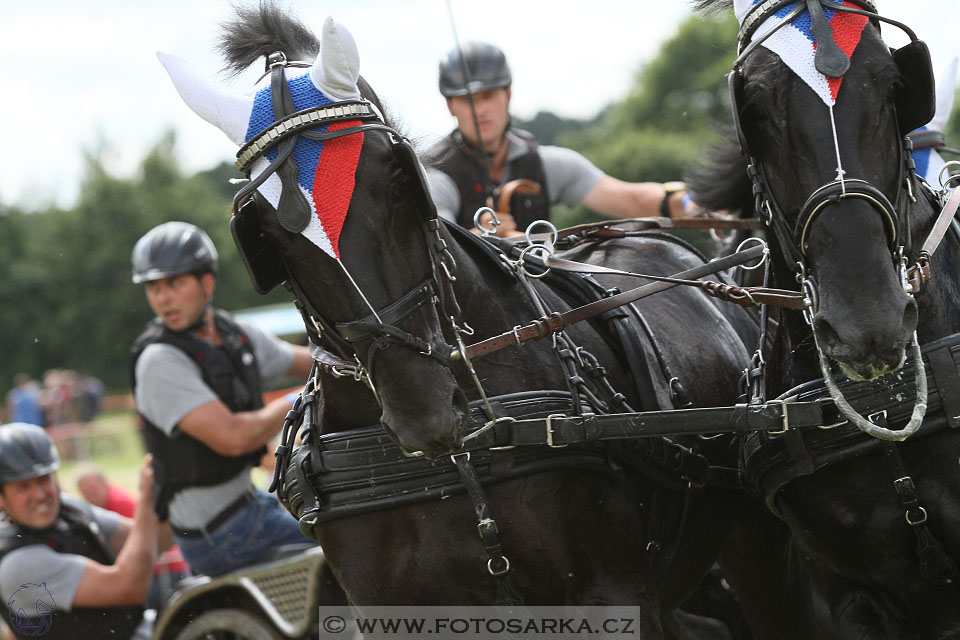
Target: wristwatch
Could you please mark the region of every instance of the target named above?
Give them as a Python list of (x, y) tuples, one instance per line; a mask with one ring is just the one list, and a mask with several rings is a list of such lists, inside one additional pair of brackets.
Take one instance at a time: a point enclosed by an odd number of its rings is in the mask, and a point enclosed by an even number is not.
[(686, 186), (684, 182), (680, 181), (671, 181), (663, 183), (662, 185), (666, 192), (660, 204), (660, 213), (662, 217), (671, 218), (670, 211), (669, 200), (672, 194), (686, 190)]

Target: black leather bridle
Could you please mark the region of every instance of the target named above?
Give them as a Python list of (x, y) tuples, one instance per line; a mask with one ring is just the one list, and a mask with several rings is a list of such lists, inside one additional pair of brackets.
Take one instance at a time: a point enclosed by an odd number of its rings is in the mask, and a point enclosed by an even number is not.
[[(287, 66), (307, 66), (303, 63), (289, 62), (281, 52), (268, 56), (267, 65), (271, 77), (274, 123), (243, 146), (237, 153), (237, 167), (249, 176), (252, 163), (272, 149), (277, 148), (277, 155), (263, 172), (244, 186), (234, 197), (234, 214), (231, 225), (238, 247), (257, 290), (264, 294), (282, 281), (293, 291), (312, 342), (319, 347), (325, 338), (348, 360), (329, 355), (317, 360), (335, 375), (352, 375), (366, 378), (373, 391), (373, 373), (376, 353), (393, 345), (405, 346), (421, 355), (432, 358), (449, 368), (454, 348), (445, 343), (437, 346), (396, 326), (429, 303), (435, 306), (440, 317), (448, 318), (455, 327), (461, 313), (451, 284), (455, 279), (456, 264), (440, 233), (440, 223), (427, 187), (423, 170), (409, 141), (381, 120), (372, 103), (365, 100), (339, 101), (294, 112), (284, 71)], [(274, 248), (265, 260), (260, 254), (262, 242), (272, 242), (259, 232), (257, 218), (263, 197), (255, 191), (270, 175), (278, 174), (283, 183), (282, 194), (300, 194), (295, 182), (296, 172), (283, 171), (299, 136), (315, 140), (327, 140), (372, 130), (387, 132), (402, 171), (416, 175), (415, 205), (421, 214), (418, 219), (429, 249), (430, 276), (392, 303), (359, 320), (331, 323), (312, 304), (286, 264), (283, 254)], [(283, 195), (276, 209), (279, 223), (288, 231), (299, 234), (309, 223), (309, 204), (286, 200)], [(365, 123), (341, 129), (316, 132), (317, 127), (359, 119)], [(365, 366), (361, 361), (354, 344), (371, 342)]]
[[(804, 267), (808, 233), (814, 221), (827, 208), (848, 198), (865, 199), (882, 218), (895, 264), (902, 269), (903, 255), (910, 250), (909, 222), (904, 211), (913, 181), (914, 165), (910, 155), (911, 146), (906, 134), (929, 121), (935, 108), (934, 83), (928, 48), (909, 27), (899, 22), (879, 15), (870, 0), (852, 0), (860, 9), (837, 4), (828, 0), (767, 0), (756, 5), (744, 18), (738, 38), (738, 57), (728, 78), (735, 127), (742, 151), (749, 161), (748, 174), (753, 184), (756, 211), (776, 238), (788, 265), (801, 281), (807, 278)], [(782, 21), (784, 27), (805, 9), (809, 10), (813, 29), (818, 43), (816, 62), (818, 71), (832, 77), (841, 77), (850, 63), (833, 41), (832, 32), (825, 19), (824, 8), (868, 16), (871, 20), (887, 22), (899, 28), (910, 37), (911, 43), (892, 53), (904, 83), (897, 100), (898, 127), (905, 140), (900, 152), (897, 198), (894, 204), (878, 189), (865, 180), (843, 178), (828, 183), (815, 190), (800, 208), (796, 222), (791, 229), (781, 208), (772, 194), (762, 166), (751, 152), (740, 119), (744, 61), (775, 29), (751, 42), (753, 35), (767, 17), (791, 4), (796, 5)]]

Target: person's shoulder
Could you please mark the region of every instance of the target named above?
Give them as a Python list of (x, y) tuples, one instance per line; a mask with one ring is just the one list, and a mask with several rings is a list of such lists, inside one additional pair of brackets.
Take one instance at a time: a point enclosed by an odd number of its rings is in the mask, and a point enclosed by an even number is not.
[(227, 315), (244, 334), (251, 340), (265, 340), (278, 341), (281, 340), (273, 334), (262, 329), (250, 321), (237, 317), (227, 313)]
[(509, 127), (505, 134), (509, 144), (509, 151), (511, 154), (522, 155), (542, 148), (533, 134), (525, 130), (513, 127)]
[(543, 145), (538, 148), (538, 152), (545, 165), (569, 167), (570, 168), (591, 168), (596, 167), (584, 155), (577, 151), (566, 147), (551, 145)]
[(95, 506), (83, 499), (68, 493), (61, 492), (60, 497), (62, 507), (66, 508), (80, 514), (89, 519), (93, 519)]
[(426, 169), (430, 169), (441, 163), (445, 157), (456, 150), (459, 136), (458, 129), (453, 131), (441, 137), (419, 154)]
[(143, 371), (148, 370), (153, 368), (159, 364), (169, 363), (179, 361), (190, 361), (190, 357), (180, 349), (170, 344), (160, 342), (156, 342), (147, 345), (142, 351), (137, 361), (137, 371)]

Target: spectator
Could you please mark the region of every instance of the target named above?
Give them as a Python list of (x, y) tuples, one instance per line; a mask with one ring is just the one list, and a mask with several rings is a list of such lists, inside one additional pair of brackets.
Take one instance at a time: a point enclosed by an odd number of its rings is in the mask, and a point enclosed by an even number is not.
[(18, 373), (13, 378), (14, 387), (8, 393), (6, 399), (6, 417), (9, 422), (21, 422), (43, 426), (46, 422), (42, 406), (42, 399), (39, 384), (33, 380), (25, 373)]
[(136, 504), (135, 498), (131, 494), (121, 487), (108, 482), (101, 468), (93, 463), (87, 462), (79, 464), (74, 473), (75, 480), (78, 490), (86, 501), (101, 508), (129, 517), (133, 517)]

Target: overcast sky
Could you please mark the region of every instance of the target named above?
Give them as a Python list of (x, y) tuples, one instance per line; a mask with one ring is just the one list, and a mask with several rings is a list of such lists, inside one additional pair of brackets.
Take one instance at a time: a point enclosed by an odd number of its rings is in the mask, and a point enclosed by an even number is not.
[[(157, 49), (184, 57), (210, 78), (242, 93), (251, 87), (255, 74), (228, 81), (217, 75), (222, 63), (212, 49), (220, 21), (230, 15), (229, 0), (48, 0), (29, 2), (4, 1), (0, 24), (0, 77), (4, 151), (0, 165), (0, 202), (38, 208), (52, 203), (71, 207), (81, 178), (84, 152), (106, 144), (109, 170), (126, 177), (169, 128), (177, 130), (177, 153), (187, 171), (204, 169), (234, 157), (235, 147), (223, 134), (194, 115), (181, 101), (156, 58)], [(626, 94), (636, 73), (690, 13), (684, 0), (450, 0), (461, 43), (473, 39), (492, 41), (506, 50), (514, 75), (512, 113), (530, 118), (541, 109), (569, 117), (588, 117)], [(354, 34), (360, 51), (361, 72), (406, 125), (409, 134), (429, 141), (448, 131), (454, 125), (436, 88), (437, 62), (455, 44), (446, 0), (286, 0), (285, 5), (318, 33), (325, 15), (331, 15)], [(960, 50), (956, 37), (956, 0), (877, 0), (882, 13), (908, 23), (930, 45), (938, 75)], [(903, 44), (903, 38), (892, 28), (883, 28), (889, 44)]]

